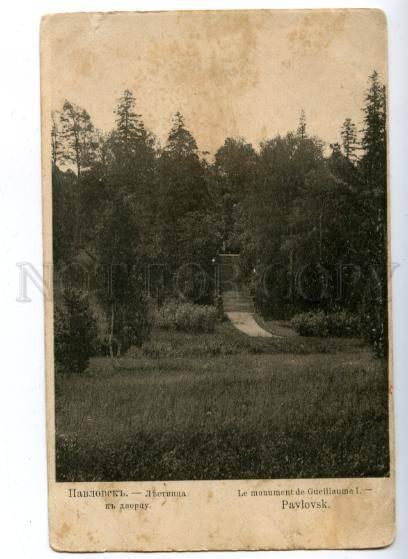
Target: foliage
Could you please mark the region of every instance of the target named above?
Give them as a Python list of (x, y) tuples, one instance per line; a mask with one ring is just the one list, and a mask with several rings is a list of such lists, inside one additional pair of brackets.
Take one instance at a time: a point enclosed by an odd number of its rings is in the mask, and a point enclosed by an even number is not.
[[(55, 310), (56, 412), (56, 469), (58, 481), (98, 481), (140, 479), (248, 479), (304, 477), (383, 477), (389, 474), (387, 372), (385, 360), (374, 359), (355, 335), (362, 333), (380, 358), (387, 354), (387, 200), (386, 93), (376, 71), (371, 76), (363, 107), (364, 127), (358, 140), (354, 124), (347, 118), (328, 154), (321, 140), (310, 133), (303, 110), (297, 131), (264, 139), (260, 146), (252, 146), (243, 138), (227, 138), (211, 162), (206, 160), (180, 112), (175, 115), (163, 149), (144, 125), (133, 93), (126, 89), (117, 102), (115, 129), (103, 132), (96, 130), (86, 110), (66, 101), (60, 112), (54, 114), (51, 138), (53, 175), (53, 237), (56, 274), (72, 263), (83, 250), (101, 270), (104, 281), (95, 291), (99, 330), (103, 324), (111, 354), (122, 354), (131, 346), (118, 365), (118, 374), (112, 375), (112, 363), (104, 358), (89, 359), (95, 350), (96, 324), (86, 296), (74, 288), (56, 293)], [(302, 336), (262, 338), (245, 337), (227, 322), (219, 322), (223, 306), (214, 297), (212, 258), (221, 251), (240, 252), (242, 282), (248, 285), (263, 317), (293, 317), (292, 324)], [(153, 263), (160, 263), (172, 281), (157, 290), (157, 310), (148, 311), (145, 270)], [(341, 364), (332, 356), (341, 352)], [(192, 303), (216, 303), (212, 306)]]
[(346, 118), (342, 126), (341, 131), (341, 135), (344, 153), (346, 158), (349, 160), (355, 158), (355, 152), (357, 148), (357, 133), (356, 126), (350, 118)]
[(204, 305), (195, 305), (190, 303), (168, 302), (163, 305), (157, 312), (155, 319), (156, 326), (165, 329), (173, 329), (186, 332), (199, 333), (204, 333), (213, 332), (217, 318), (217, 311), (215, 307)]
[[(158, 228), (158, 237), (161, 248), (161, 259), (173, 272), (183, 265), (190, 264), (189, 256), (193, 252), (196, 257), (198, 252), (192, 248), (185, 252), (185, 246), (190, 247), (195, 238), (194, 232), (189, 226), (200, 227), (202, 221), (204, 232), (204, 239), (201, 231), (197, 232), (201, 242), (210, 243), (214, 233), (206, 228), (204, 224), (212, 221), (209, 217), (210, 200), (205, 177), (205, 165), (199, 158), (197, 146), (194, 138), (185, 126), (183, 116), (176, 112), (166, 145), (158, 161), (158, 175), (160, 186), (160, 200), (158, 206), (159, 223)], [(204, 256), (208, 258), (207, 267), (211, 259), (206, 250)], [(207, 241), (208, 232), (210, 236)]]
[(306, 137), (306, 117), (305, 112), (302, 108), (300, 115), (299, 122), (297, 130), (297, 134), (303, 141)]
[(93, 316), (86, 296), (78, 290), (71, 288), (66, 288), (63, 293), (58, 296), (55, 302), (54, 321), (55, 326), (54, 331), (54, 348), (55, 360), (57, 371), (72, 373), (81, 373), (85, 371), (89, 364), (89, 359), (95, 352), (97, 336), (96, 322)]
[[(60, 114), (60, 131), (57, 135), (57, 127), (54, 120), (52, 133), (54, 152), (54, 159), (61, 160), (64, 164), (74, 163), (79, 181), (82, 169), (92, 166), (94, 159), (97, 140), (94, 127), (91, 121), (90, 116), (86, 110), (66, 100), (63, 105), (63, 108)], [(58, 153), (59, 158), (57, 159), (57, 150), (58, 140), (61, 144), (61, 148)]]
[[(121, 266), (135, 271), (131, 289), (141, 322), (147, 321), (142, 294), (144, 290), (143, 269), (159, 262), (171, 279), (157, 294), (158, 301), (179, 296), (192, 303), (214, 304), (214, 277), (213, 258), (220, 252), (240, 253), (240, 277), (250, 288), (258, 311), (265, 317), (284, 318), (310, 311), (359, 313), (364, 335), (379, 355), (385, 355), (387, 347), (387, 195), (386, 92), (377, 73), (372, 72), (362, 108), (364, 124), (358, 138), (356, 127), (349, 117), (344, 120), (339, 133), (339, 142), (331, 145), (331, 153), (326, 153), (322, 140), (310, 133), (303, 109), (296, 131), (266, 139), (256, 148), (241, 137), (227, 139), (216, 152), (213, 162), (206, 160), (180, 111), (174, 115), (165, 145), (161, 149), (145, 126), (133, 93), (125, 89), (115, 108), (116, 128), (103, 133), (96, 130), (87, 111), (66, 100), (60, 112), (54, 112), (52, 130), (54, 258), (58, 268), (68, 265), (80, 250), (87, 250), (102, 267)], [(118, 290), (113, 298), (99, 294), (109, 316), (115, 312), (119, 323), (125, 307)], [(138, 327), (142, 333), (149, 328)]]
[(310, 312), (295, 315), (291, 320), (291, 324), (297, 333), (303, 336), (314, 336), (327, 337), (329, 334), (327, 316), (322, 310), (316, 313)]
[(184, 118), (180, 112), (176, 112), (173, 118), (172, 127), (169, 133), (166, 147), (165, 148), (165, 153), (169, 154), (172, 158), (184, 159), (192, 157), (198, 157), (197, 153), (198, 149), (197, 144), (193, 136), (185, 126)]
[(135, 108), (136, 102), (133, 93), (127, 89), (119, 99), (117, 108), (115, 112), (117, 116), (116, 121), (117, 126), (116, 133), (116, 146), (124, 158), (129, 158), (136, 153), (139, 143), (144, 142), (146, 133), (143, 122), (140, 115), (135, 112)]
[[(140, 262), (139, 244), (136, 236), (138, 232), (130, 206), (124, 209), (123, 202), (118, 201), (118, 205), (113, 206), (106, 214), (100, 236), (99, 254), (101, 262), (108, 274), (109, 288), (103, 291), (100, 296), (109, 317), (110, 329), (109, 335), (118, 341), (119, 347), (118, 352), (124, 351), (132, 345), (141, 345), (143, 341), (149, 337), (151, 326), (146, 298), (144, 294), (144, 279)], [(127, 241), (132, 235), (133, 243)]]
[(369, 278), (365, 286), (364, 295), (359, 311), (362, 333), (364, 337), (372, 346), (375, 352), (378, 357), (386, 357), (388, 352), (388, 325), (387, 302), (386, 292), (384, 294), (384, 288), (378, 275), (374, 272)]
[(75, 217), (76, 199), (76, 178), (73, 172), (62, 172), (57, 166), (53, 166), (52, 171), (52, 175), (53, 195), (52, 200), (53, 222), (53, 252), (54, 266), (57, 268), (71, 261), (75, 253), (75, 231), (76, 221)]
[(148, 312), (147, 301), (140, 287), (140, 278), (138, 278), (134, 271), (130, 271), (126, 276), (119, 281), (116, 277), (116, 290), (120, 289), (120, 296), (114, 296), (112, 304), (114, 315), (114, 320), (112, 332), (114, 337), (120, 341), (121, 350), (126, 351), (131, 345), (141, 346), (143, 342), (149, 338), (152, 326), (151, 319)]
[(379, 356), (386, 356), (388, 349), (387, 239), (387, 149), (386, 126), (386, 94), (385, 87), (380, 81), (376, 71), (370, 77), (370, 86), (366, 95), (364, 110), (364, 125), (362, 143), (364, 151), (360, 168), (362, 183), (360, 197), (363, 219), (359, 238), (364, 259), (364, 284), (362, 289), (361, 306), (361, 318), (367, 340), (371, 343)]
[(295, 331), (302, 336), (313, 336), (326, 337), (331, 336), (335, 337), (350, 336), (357, 336), (360, 332), (360, 323), (358, 317), (345, 311), (339, 311), (326, 314), (322, 311), (311, 312), (296, 314), (291, 320), (291, 324)]
[(216, 208), (220, 231), (225, 250), (234, 252), (240, 248), (240, 234), (242, 234), (242, 217), (240, 209), (246, 198), (255, 187), (257, 166), (257, 155), (254, 148), (242, 138), (227, 138), (224, 143), (217, 151), (215, 155), (215, 161), (211, 178), (211, 189)]
[(328, 328), (330, 336), (355, 336), (360, 335), (361, 331), (361, 324), (359, 316), (349, 312), (343, 310), (343, 311), (332, 312), (327, 315), (328, 323)]

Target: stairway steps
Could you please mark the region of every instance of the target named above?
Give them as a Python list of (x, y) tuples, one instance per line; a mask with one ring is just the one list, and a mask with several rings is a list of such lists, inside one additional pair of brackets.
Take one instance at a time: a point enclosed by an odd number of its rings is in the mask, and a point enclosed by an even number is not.
[(223, 300), (225, 303), (230, 302), (234, 304), (237, 303), (252, 303), (254, 299), (250, 298), (224, 298), (223, 296)]
[(243, 299), (237, 298), (233, 299), (223, 298), (223, 307), (225, 312), (254, 312), (254, 305), (252, 299)]
[(227, 296), (223, 295), (223, 300), (228, 301), (248, 301), (246, 302), (252, 301), (252, 297), (246, 296), (242, 297), (238, 296)]
[(220, 287), (223, 303), (224, 312), (233, 312), (254, 313), (254, 306), (253, 299), (247, 286), (239, 286), (234, 283), (236, 276), (234, 273), (234, 269), (239, 267), (239, 255), (228, 254), (219, 255), (220, 277)]

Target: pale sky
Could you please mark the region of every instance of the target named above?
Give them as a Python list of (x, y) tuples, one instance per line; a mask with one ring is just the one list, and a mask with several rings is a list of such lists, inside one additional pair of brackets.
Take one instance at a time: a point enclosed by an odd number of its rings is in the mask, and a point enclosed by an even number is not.
[(65, 98), (87, 109), (95, 126), (104, 130), (110, 130), (115, 124), (114, 108), (117, 100), (125, 88), (133, 90), (137, 100), (137, 111), (141, 113), (146, 126), (163, 142), (170, 128), (172, 114), (179, 110), (185, 117), (186, 124), (196, 138), (200, 150), (216, 151), (227, 137), (243, 136), (255, 146), (264, 139), (296, 129), (301, 109), (305, 110), (309, 134), (316, 134), (328, 143), (339, 141), (339, 128), (346, 117), (351, 117), (357, 124), (361, 123), (361, 110), (369, 74), (375, 69), (386, 79), (386, 24), (382, 12), (375, 10), (347, 10), (301, 11), (286, 10), (280, 11), (181, 12), (55, 15), (43, 21), (43, 91), (48, 97), (46, 105), (59, 110)]

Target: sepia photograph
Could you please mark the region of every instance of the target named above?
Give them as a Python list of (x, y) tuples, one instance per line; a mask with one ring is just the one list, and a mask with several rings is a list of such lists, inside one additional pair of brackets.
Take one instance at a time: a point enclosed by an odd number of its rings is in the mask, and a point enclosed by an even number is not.
[(52, 330), (51, 367), (53, 463), (55, 482), (98, 482), (328, 479), (341, 478), (388, 478), (391, 471), (389, 392), (391, 351), (388, 238), (387, 143), (387, 53), (385, 16), (380, 10), (280, 10), (47, 15), (42, 24), (44, 171), (49, 183), (44, 195), (49, 202)]

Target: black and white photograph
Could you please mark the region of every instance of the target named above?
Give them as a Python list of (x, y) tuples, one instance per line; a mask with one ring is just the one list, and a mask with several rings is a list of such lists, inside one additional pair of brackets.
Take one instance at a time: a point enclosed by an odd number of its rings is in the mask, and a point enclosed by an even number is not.
[(2, 255), (0, 282), (2, 322), (0, 476), (3, 483), (0, 516), (2, 554), (9, 559), (104, 553), (107, 558), (137, 553), (218, 554), (278, 553), (307, 559), (312, 551), (329, 558), (390, 559), (406, 557), (407, 539), (407, 346), (408, 192), (406, 185), (408, 93), (408, 4), (402, 0), (139, 0), (40, 0), (17, 0), (3, 6), (0, 32), (2, 131), (1, 231)]
[(387, 477), (390, 473), (389, 407), (389, 321), (387, 203), (387, 90), (386, 29), (382, 11), (345, 12), (220, 12), (149, 14), (132, 19), (87, 15), (49, 20), (52, 77), (49, 152), (52, 181), (52, 276), (55, 432), (55, 474), (57, 482), (274, 479)]

